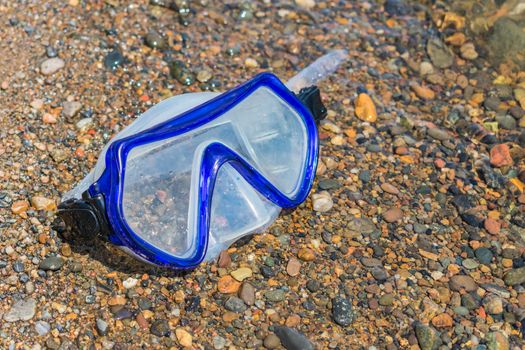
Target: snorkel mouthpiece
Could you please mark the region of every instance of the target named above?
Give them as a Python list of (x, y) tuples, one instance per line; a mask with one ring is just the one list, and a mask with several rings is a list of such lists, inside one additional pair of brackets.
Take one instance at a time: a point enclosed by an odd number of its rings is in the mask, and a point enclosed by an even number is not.
[(343, 49), (324, 55), (284, 84), (274, 74), (262, 73), (245, 83), (223, 94), (207, 92), (178, 95), (157, 104), (112, 138), (103, 150), (95, 167), (78, 186), (66, 193), (57, 211), (68, 229), (62, 235), (67, 239), (93, 240), (101, 238), (115, 244), (132, 256), (155, 265), (178, 269), (193, 269), (202, 262), (214, 259), (234, 242), (249, 234), (262, 231), (272, 224), (282, 209), (294, 208), (306, 199), (314, 181), (319, 151), (317, 125), (328, 114), (316, 83), (334, 71), (348, 56)]

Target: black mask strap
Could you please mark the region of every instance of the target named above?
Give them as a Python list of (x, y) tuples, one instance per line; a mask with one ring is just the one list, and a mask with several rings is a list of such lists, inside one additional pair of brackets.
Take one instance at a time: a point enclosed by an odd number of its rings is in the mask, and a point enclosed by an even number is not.
[(301, 102), (309, 109), (315, 120), (317, 125), (318, 123), (327, 116), (327, 110), (322, 102), (319, 88), (314, 85), (302, 89), (296, 95)]
[(87, 191), (82, 194), (83, 199), (70, 199), (59, 204), (58, 209), (58, 215), (62, 218), (68, 229), (64, 234), (70, 238), (93, 239), (98, 236), (107, 237), (110, 231), (105, 212), (104, 196), (100, 194), (92, 198)]

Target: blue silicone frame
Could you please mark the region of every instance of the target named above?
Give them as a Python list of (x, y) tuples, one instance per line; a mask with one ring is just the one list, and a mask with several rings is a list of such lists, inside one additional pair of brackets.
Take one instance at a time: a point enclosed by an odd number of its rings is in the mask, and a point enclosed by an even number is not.
[[(106, 168), (98, 180), (88, 190), (91, 196), (102, 194), (105, 199), (107, 217), (113, 232), (108, 236), (111, 242), (128, 248), (135, 254), (153, 264), (179, 269), (188, 269), (196, 267), (204, 259), (207, 249), (211, 210), (211, 199), (217, 175), (221, 166), (227, 162), (231, 165), (260, 193), (273, 203), (283, 208), (295, 207), (305, 200), (312, 186), (317, 165), (318, 155), (318, 142), (317, 129), (314, 119), (309, 111), (285, 85), (272, 73), (261, 73), (249, 81), (194, 108), (139, 133), (113, 142), (107, 150), (105, 160)], [(290, 198), (281, 192), (260, 173), (235, 152), (220, 143), (212, 143), (204, 149), (200, 172), (198, 210), (199, 216), (197, 231), (196, 248), (191, 256), (184, 258), (176, 257), (152, 245), (134, 233), (125, 220), (122, 207), (123, 185), (126, 168), (126, 160), (130, 151), (135, 147), (169, 138), (188, 132), (217, 118), (232, 108), (257, 89), (264, 86), (270, 89), (300, 115), (304, 122), (307, 132), (307, 150), (303, 177), (296, 195)]]

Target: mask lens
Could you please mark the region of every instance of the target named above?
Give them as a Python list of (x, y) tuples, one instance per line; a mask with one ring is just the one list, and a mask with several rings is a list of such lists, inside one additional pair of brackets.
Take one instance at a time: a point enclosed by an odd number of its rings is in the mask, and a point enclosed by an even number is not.
[[(307, 150), (307, 130), (302, 118), (280, 98), (267, 88), (261, 87), (231, 109), (207, 124), (178, 136), (134, 147), (129, 153), (126, 160), (122, 204), (124, 217), (129, 227), (139, 238), (172, 255), (182, 258), (189, 256), (195, 243), (198, 222), (199, 180), (202, 154), (208, 144), (215, 142), (221, 143), (239, 155), (250, 164), (280, 191), (291, 197), (298, 192), (303, 177)], [(230, 165), (224, 164), (219, 171), (212, 197), (211, 228), (210, 241), (228, 242), (263, 226), (277, 215), (279, 208), (263, 197)]]

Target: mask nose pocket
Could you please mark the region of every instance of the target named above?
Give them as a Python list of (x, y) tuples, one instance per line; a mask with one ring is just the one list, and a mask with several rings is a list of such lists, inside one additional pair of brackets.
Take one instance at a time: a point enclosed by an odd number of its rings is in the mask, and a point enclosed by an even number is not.
[(210, 232), (207, 256), (214, 257), (222, 250), (227, 248), (231, 243), (248, 234), (262, 229), (268, 225), (276, 218), (280, 211), (280, 207), (272, 203), (264, 197), (251, 186), (232, 166), (227, 163), (220, 168), (217, 176), (211, 202)]

